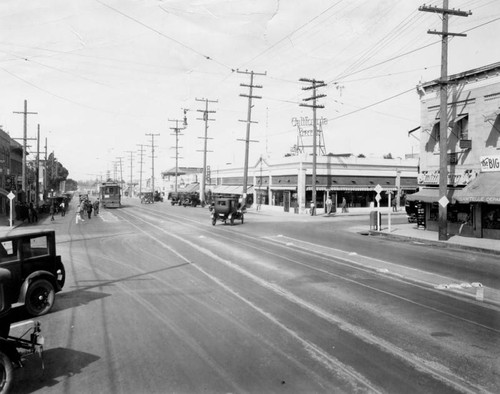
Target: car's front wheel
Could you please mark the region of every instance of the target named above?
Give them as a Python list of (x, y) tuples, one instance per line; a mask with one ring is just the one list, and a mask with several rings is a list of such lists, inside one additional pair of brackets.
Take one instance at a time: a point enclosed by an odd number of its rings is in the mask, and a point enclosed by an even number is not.
[(30, 284), (26, 293), (25, 303), (25, 307), (30, 316), (40, 316), (45, 314), (49, 312), (52, 307), (54, 302), (55, 296), (54, 286), (47, 280), (43, 279), (39, 279), (34, 281)]

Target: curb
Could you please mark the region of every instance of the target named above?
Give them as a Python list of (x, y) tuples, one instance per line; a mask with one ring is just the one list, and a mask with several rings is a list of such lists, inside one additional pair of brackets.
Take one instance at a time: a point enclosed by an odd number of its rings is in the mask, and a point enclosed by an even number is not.
[(407, 240), (429, 244), (433, 246), (445, 247), (445, 248), (471, 251), (495, 255), (500, 255), (500, 250), (497, 250), (466, 245), (455, 243), (449, 243), (445, 241), (437, 241), (424, 239), (416, 237), (401, 235), (390, 234), (382, 231), (368, 230), (366, 231), (369, 235), (376, 236), (382, 236), (389, 239), (396, 240), (406, 239)]

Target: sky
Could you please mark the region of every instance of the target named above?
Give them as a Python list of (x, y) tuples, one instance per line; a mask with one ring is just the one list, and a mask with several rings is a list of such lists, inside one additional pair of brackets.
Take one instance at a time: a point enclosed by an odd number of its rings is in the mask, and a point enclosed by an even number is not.
[[(260, 157), (277, 160), (287, 154), (297, 142), (297, 130), (292, 118), (312, 117), (312, 109), (299, 105), (313, 93), (301, 78), (323, 81), (327, 84), (316, 93), (326, 96), (318, 100), (317, 116), (328, 121), (323, 126), (325, 150), (329, 153), (350, 153), (378, 157), (391, 153), (394, 158), (418, 152), (418, 133), (408, 137), (408, 131), (420, 125), (420, 103), (416, 88), (417, 84), (439, 78), (441, 55), (440, 36), (426, 33), (430, 30), (442, 31), (440, 14), (418, 11), (425, 2), (412, 0), (101, 0), (1, 0), (0, 5), (0, 125), (14, 138), (23, 138), (23, 116), (15, 113), (24, 110), (24, 100), (28, 101), (28, 117), (29, 159), (36, 155), (36, 137), (39, 124), (42, 152), (47, 139), (47, 149), (69, 170), (69, 177), (76, 180), (97, 179), (116, 174), (126, 180), (139, 178), (142, 145), (143, 179), (151, 176), (154, 161), (155, 177), (175, 166), (176, 139), (173, 127), (181, 126), (186, 108), (187, 126), (178, 134), (178, 166), (202, 167), (205, 126), (201, 113), (208, 98), (210, 114), (207, 161), (212, 170), (244, 164), (245, 144), (248, 106), (249, 89), (250, 71), (254, 71), (254, 96), (251, 117), (249, 163), (254, 165)], [(500, 0), (449, 0), (449, 7), (472, 12), (468, 17), (450, 16), (449, 32), (466, 33), (468, 37), (452, 37), (449, 43), (448, 72), (452, 74), (499, 62)], [(425, 4), (441, 7), (444, 2), (437, 0)], [(154, 136), (154, 159), (151, 152)]]

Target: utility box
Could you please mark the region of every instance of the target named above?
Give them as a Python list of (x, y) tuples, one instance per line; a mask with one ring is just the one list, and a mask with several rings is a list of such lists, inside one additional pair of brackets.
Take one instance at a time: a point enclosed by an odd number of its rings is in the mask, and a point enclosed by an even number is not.
[[(378, 211), (371, 211), (370, 214), (370, 230), (374, 230), (379, 231), (381, 230), (381, 213)], [(378, 219), (377, 221), (377, 217), (378, 215)]]

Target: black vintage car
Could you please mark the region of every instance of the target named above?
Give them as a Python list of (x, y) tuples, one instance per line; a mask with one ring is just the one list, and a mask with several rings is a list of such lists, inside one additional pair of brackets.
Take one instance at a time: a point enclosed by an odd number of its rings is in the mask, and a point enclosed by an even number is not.
[(238, 198), (234, 198), (228, 197), (226, 198), (216, 197), (213, 204), (210, 208), (212, 225), (215, 225), (218, 220), (222, 221), (225, 225), (228, 220), (232, 226), (235, 220), (240, 220), (242, 225), (244, 222), (244, 218), (245, 208), (241, 206)]
[(16, 325), (15, 331), (21, 330), (19, 336), (10, 335), (10, 330), (11, 326), (10, 315), (11, 305), (9, 297), (13, 282), (12, 276), (10, 271), (0, 267), (0, 308), (0, 393), (8, 393), (13, 383), (14, 367), (23, 367), (23, 357), (37, 352), (40, 356), (43, 349), (44, 340), (41, 334), (40, 323), (33, 321), (27, 321)]
[(42, 230), (41, 231), (19, 232), (0, 237), (0, 268), (9, 271), (11, 278), (8, 290), (5, 295), (5, 300), (11, 304), (22, 303), (30, 316), (38, 316), (48, 313), (54, 304), (55, 294), (63, 289), (65, 281), (65, 270), (60, 256), (56, 255), (55, 230)]

